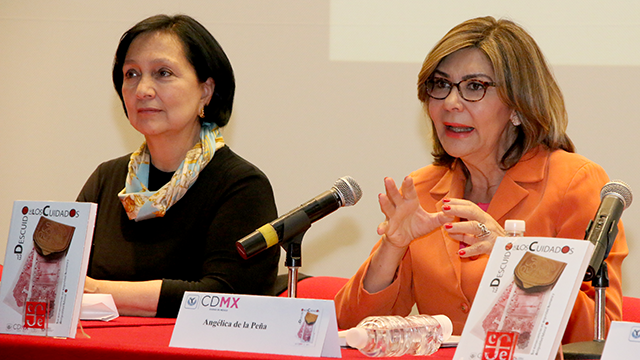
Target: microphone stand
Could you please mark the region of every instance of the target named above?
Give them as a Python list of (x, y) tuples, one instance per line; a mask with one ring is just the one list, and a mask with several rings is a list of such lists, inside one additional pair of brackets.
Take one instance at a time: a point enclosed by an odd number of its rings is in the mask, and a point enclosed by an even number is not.
[(562, 346), (564, 359), (600, 359), (602, 354), (605, 342), (605, 317), (606, 295), (606, 289), (609, 285), (609, 281), (607, 265), (604, 261), (592, 281), (592, 286), (594, 286), (595, 292), (594, 331), (594, 339), (590, 341), (567, 344)]
[(295, 236), (287, 243), (282, 245), (286, 252), (285, 266), (288, 268), (288, 297), (293, 298), (297, 298), (298, 269), (302, 266), (301, 255), (301, 245), (305, 231)]
[(301, 245), (304, 235), (311, 225), (311, 221), (308, 215), (303, 211), (297, 211), (288, 216), (283, 224), (282, 235), (280, 238), (287, 239), (281, 246), (286, 252), (285, 266), (288, 267), (288, 297), (293, 298), (297, 297), (298, 270), (302, 263), (301, 258)]

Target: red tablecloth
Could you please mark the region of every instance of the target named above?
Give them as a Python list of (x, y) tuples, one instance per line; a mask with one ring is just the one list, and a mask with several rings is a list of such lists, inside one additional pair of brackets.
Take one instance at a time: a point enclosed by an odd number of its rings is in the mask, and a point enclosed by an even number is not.
[[(88, 337), (80, 333), (73, 339), (61, 339), (32, 336), (8, 335), (0, 335), (0, 359), (7, 360), (18, 360), (34, 359), (57, 360), (83, 359), (100, 360), (123, 360), (202, 359), (309, 359), (309, 357), (302, 357), (240, 352), (205, 350), (168, 347), (176, 319), (166, 319), (127, 317), (120, 317), (110, 322), (92, 321), (81, 321), (82, 328)], [(429, 359), (452, 359), (455, 349), (447, 348), (434, 353)], [(342, 359), (368, 358), (355, 349), (342, 349)]]

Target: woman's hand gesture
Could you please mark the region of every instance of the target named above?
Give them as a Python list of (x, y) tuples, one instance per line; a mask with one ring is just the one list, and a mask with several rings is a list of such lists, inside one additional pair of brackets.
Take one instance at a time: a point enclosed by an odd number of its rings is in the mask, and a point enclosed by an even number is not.
[(498, 236), (505, 236), (506, 232), (495, 219), (482, 209), (476, 204), (468, 200), (460, 199), (444, 199), (443, 211), (448, 215), (467, 220), (448, 224), (445, 224), (444, 228), (449, 234), (451, 238), (470, 246), (460, 249), (458, 253), (460, 257), (469, 257), (490, 253)]
[(383, 236), (383, 240), (398, 248), (404, 248), (408, 247), (412, 240), (429, 233), (448, 222), (453, 221), (454, 217), (443, 212), (429, 213), (421, 207), (412, 178), (408, 175), (402, 182), (401, 192), (397, 187), (393, 179), (389, 178), (385, 178), (385, 184), (386, 194), (380, 194), (379, 199), (380, 207), (386, 218), (377, 228), (378, 234)]
[(429, 213), (421, 207), (412, 178), (408, 176), (403, 180), (400, 192), (392, 178), (385, 178), (385, 184), (386, 194), (379, 194), (380, 207), (386, 218), (378, 227), (377, 231), (382, 237), (382, 241), (379, 247), (374, 251), (369, 268), (363, 280), (364, 289), (371, 293), (381, 291), (392, 283), (399, 265), (409, 245), (414, 239), (431, 232), (446, 223), (454, 220), (454, 218), (442, 212)]

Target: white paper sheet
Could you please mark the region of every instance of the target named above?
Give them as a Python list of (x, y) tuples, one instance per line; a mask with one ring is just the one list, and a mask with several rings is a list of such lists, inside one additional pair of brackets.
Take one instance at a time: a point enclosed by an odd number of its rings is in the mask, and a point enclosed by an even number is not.
[(95, 320), (110, 321), (120, 316), (112, 296), (111, 294), (89, 294), (85, 293), (83, 296), (80, 318), (82, 320)]

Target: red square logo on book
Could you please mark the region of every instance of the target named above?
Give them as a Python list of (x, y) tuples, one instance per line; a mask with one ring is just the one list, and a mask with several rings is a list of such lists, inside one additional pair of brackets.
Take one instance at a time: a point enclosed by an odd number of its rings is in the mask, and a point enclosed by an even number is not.
[(482, 357), (482, 360), (511, 360), (513, 357), (518, 337), (518, 333), (512, 332), (493, 332), (489, 331), (486, 336), (484, 346)]
[(44, 329), (46, 324), (46, 319), (48, 312), (48, 304), (45, 302), (27, 302), (25, 308), (25, 315), (24, 328), (35, 328)]

